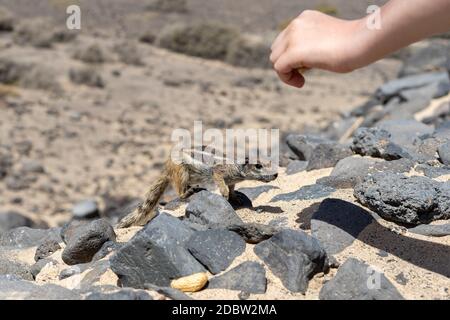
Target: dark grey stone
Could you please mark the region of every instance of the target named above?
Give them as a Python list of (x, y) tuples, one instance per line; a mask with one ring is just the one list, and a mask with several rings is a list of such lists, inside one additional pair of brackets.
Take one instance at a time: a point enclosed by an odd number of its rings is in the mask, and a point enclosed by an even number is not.
[(99, 210), (97, 202), (93, 200), (86, 200), (81, 202), (80, 202), (75, 205), (72, 210), (73, 217), (77, 219), (87, 219), (94, 218), (98, 217), (99, 213)]
[(116, 241), (116, 236), (114, 230), (110, 224), (105, 219), (99, 219), (86, 224), (80, 225), (74, 232), (72, 236), (68, 239), (67, 244), (62, 254), (62, 259), (66, 264), (71, 265), (90, 262), (95, 254), (99, 251), (105, 242), (110, 241)]
[[(170, 237), (177, 245), (185, 247), (195, 230), (193, 229), (191, 224), (186, 220), (181, 220), (167, 213), (163, 212), (155, 217), (150, 223), (146, 225), (145, 229), (147, 234), (153, 233), (157, 234), (161, 234), (163, 242), (166, 241), (166, 237)], [(156, 236), (155, 238), (157, 241), (158, 239)]]
[(52, 239), (56, 241), (61, 241), (60, 232), (60, 228), (40, 229), (33, 229), (26, 227), (20, 227), (7, 231), (0, 235), (0, 246), (10, 246), (18, 248), (25, 248), (37, 246), (48, 240)]
[(0, 281), (21, 281), (24, 280), (20, 277), (15, 275), (8, 274), (4, 274), (6, 275), (0, 275)]
[(366, 227), (376, 220), (365, 210), (349, 202), (338, 199), (325, 199), (320, 205), (317, 211), (312, 215), (311, 222), (311, 232), (312, 236), (318, 239), (324, 248), (328, 255), (333, 255), (340, 252), (353, 243), (353, 242)]
[(307, 171), (331, 167), (334, 167), (338, 161), (349, 156), (353, 154), (349, 146), (344, 145), (334, 142), (329, 143), (322, 143), (316, 146), (312, 152), (310, 157), (308, 161)]
[(262, 194), (274, 189), (279, 189), (278, 187), (270, 185), (263, 185), (255, 187), (240, 188), (238, 191), (243, 193), (244, 194), (249, 198), (252, 200), (254, 200)]
[(445, 175), (450, 175), (450, 166), (433, 166), (426, 164), (420, 164), (415, 167), (415, 171), (421, 172), (427, 177), (432, 178), (436, 178)]
[(118, 251), (116, 250), (120, 249), (123, 244), (115, 242), (116, 241), (108, 241), (104, 243), (99, 251), (93, 256), (92, 261), (97, 261), (104, 258), (105, 257), (113, 252)]
[(70, 239), (75, 233), (79, 228), (80, 226), (85, 225), (89, 222), (82, 220), (71, 220), (71, 221), (67, 223), (61, 228), (60, 232), (60, 236), (63, 241), (63, 242), (67, 244)]
[(440, 92), (439, 83), (433, 83), (419, 89), (413, 89), (402, 91), (399, 96), (392, 99), (386, 104), (384, 109), (385, 113), (384, 119), (394, 120), (409, 119), (414, 119), (414, 114), (426, 108), (429, 104), (433, 96)]
[(235, 225), (230, 226), (226, 229), (235, 232), (241, 236), (247, 243), (255, 244), (268, 239), (280, 230), (280, 229), (272, 226), (256, 223), (243, 223), (245, 224)]
[(12, 229), (19, 227), (32, 227), (35, 223), (30, 219), (17, 212), (12, 211), (8, 211), (6, 212), (0, 212), (0, 235), (5, 232)]
[(243, 253), (245, 249), (245, 243), (240, 236), (233, 232), (222, 229), (210, 229), (212, 230), (200, 231), (193, 234), (190, 238), (186, 246), (192, 255), (205, 266), (212, 274), (216, 274), (228, 268), (235, 258)]
[(403, 175), (390, 173), (376, 173), (367, 177), (364, 182), (359, 184), (355, 187), (354, 194), (358, 200), (385, 219), (407, 224), (416, 224), (428, 223), (434, 220), (450, 218), (450, 183), (440, 183), (429, 178), (419, 176), (407, 177)]
[(447, 101), (440, 104), (429, 116), (422, 119), (422, 122), (429, 125), (434, 125), (436, 129), (434, 135), (438, 136), (442, 135), (438, 132), (442, 130), (447, 131), (446, 138), (450, 135), (448, 132), (450, 132), (450, 102)]
[(375, 164), (376, 160), (368, 157), (348, 157), (341, 160), (337, 163), (330, 175), (325, 177), (320, 178), (315, 182), (318, 184), (327, 186), (335, 188), (350, 188), (354, 187), (354, 185), (362, 180), (368, 172), (369, 168), (374, 164)]
[(385, 114), (383, 118), (393, 120), (410, 119), (414, 119), (414, 115), (418, 112), (426, 108), (430, 103), (432, 99), (441, 97), (447, 95), (450, 85), (448, 82), (434, 82), (430, 84), (419, 88), (405, 90), (401, 92), (394, 99), (390, 99), (383, 110)]
[(62, 248), (59, 244), (59, 242), (53, 239), (49, 239), (38, 246), (35, 253), (34, 260), (37, 261), (41, 259), (43, 259), (49, 256), (58, 250)]
[(350, 111), (350, 116), (357, 117), (367, 117), (373, 110), (381, 107), (381, 103), (379, 100), (372, 96), (367, 101)]
[[(447, 142), (439, 147), (438, 150), (439, 155), (441, 162), (445, 165), (449, 165), (450, 167), (450, 142)], [(450, 140), (450, 137), (449, 138)]]
[[(352, 116), (345, 116), (345, 117), (341, 119), (336, 121), (332, 121), (325, 130), (325, 135), (328, 139), (336, 141), (339, 141), (347, 132), (354, 124), (358, 119), (356, 117)], [(365, 112), (364, 115), (366, 114)]]
[(408, 279), (405, 277), (403, 272), (400, 272), (400, 273), (396, 275), (395, 280), (398, 283), (402, 285), (406, 285), (408, 283)]
[(247, 261), (239, 265), (227, 272), (219, 276), (213, 277), (209, 282), (208, 289), (220, 288), (224, 289), (244, 291), (244, 292), (258, 294), (262, 294), (266, 292), (267, 280), (265, 274), (266, 273), (264, 267), (259, 263), (251, 261)]
[(327, 255), (325, 251), (318, 240), (301, 231), (284, 229), (267, 240), (257, 244), (254, 248), (255, 253), (270, 269), (282, 282), (285, 287), (291, 291), (304, 293), (307, 288), (309, 280), (314, 274), (325, 271), (328, 267)]
[[(389, 115), (386, 109), (387, 106), (383, 106), (380, 104), (372, 109), (371, 112), (363, 117), (363, 121), (359, 127), (371, 127), (376, 126), (377, 123), (386, 117), (390, 116)], [(397, 103), (398, 98), (393, 98), (391, 103), (389, 104)]]
[(440, 41), (430, 42), (427, 46), (410, 50), (410, 54), (404, 60), (403, 66), (399, 73), (399, 77), (403, 77), (411, 75), (420, 74), (431, 71), (439, 70), (446, 71), (446, 63), (450, 56), (450, 47), (448, 43)]
[(178, 219), (169, 215), (162, 213), (156, 217), (149, 223), (128, 242), (121, 247), (110, 259), (111, 268), (118, 276), (122, 285), (128, 287), (143, 288), (148, 284), (152, 284), (164, 287), (169, 286), (171, 280), (196, 273), (205, 271), (204, 267), (194, 258), (184, 246), (194, 232), (195, 231)]
[(439, 146), (443, 144), (446, 140), (442, 138), (438, 138), (433, 136), (429, 137), (425, 137), (417, 140), (415, 146), (417, 151), (420, 155), (428, 157), (428, 159), (434, 161), (419, 161), (422, 162), (436, 162), (433, 160), (438, 158), (438, 150)]
[(78, 270), (72, 267), (62, 270), (59, 274), (59, 280), (63, 280), (68, 278), (77, 274), (79, 274)]
[(340, 266), (334, 278), (326, 283), (322, 288), (319, 294), (320, 300), (403, 300), (402, 296), (383, 274), (378, 273), (368, 265), (360, 261), (350, 257), (347, 261)]
[(250, 293), (243, 291), (242, 291), (238, 294), (238, 298), (241, 300), (246, 300), (250, 298)]
[(86, 263), (82, 264), (79, 264), (71, 266), (61, 271), (59, 275), (59, 279), (62, 280), (78, 274), (80, 274), (82, 273), (91, 267), (91, 263)]
[(194, 231), (204, 231), (209, 229), (207, 225), (198, 224), (190, 221), (186, 219), (182, 219), (184, 225), (188, 226), (190, 228)]
[(286, 138), (286, 142), (288, 146), (300, 160), (307, 161), (310, 159), (314, 149), (320, 144), (329, 142), (329, 141), (320, 137), (316, 136), (307, 135), (293, 134), (289, 134)]
[(329, 176), (318, 179), (316, 183), (336, 188), (353, 188), (356, 184), (361, 183), (368, 174), (378, 172), (397, 172), (399, 173), (408, 172), (412, 169), (414, 162), (407, 159), (403, 159), (388, 161), (367, 157), (353, 156), (340, 160), (335, 167)]
[(95, 285), (100, 279), (102, 275), (104, 275), (109, 269), (110, 271), (110, 265), (109, 261), (105, 260), (100, 260), (102, 261), (97, 261), (88, 266), (87, 270), (89, 270), (83, 277), (80, 281), (79, 285), (81, 290), (86, 289), (88, 289)]
[(38, 285), (32, 282), (8, 278), (0, 278), (0, 300), (10, 299), (13, 297), (18, 300), (77, 300), (82, 299), (80, 295), (74, 291), (52, 284)]
[(70, 267), (65, 269), (60, 272), (59, 276), (59, 280), (62, 280), (70, 277), (76, 274), (79, 274), (79, 270), (78, 270), (72, 266)]
[(380, 249), (379, 251), (378, 249), (377, 255), (381, 257), (387, 257), (390, 255), (385, 251)]
[(427, 236), (438, 237), (442, 237), (450, 235), (450, 223), (446, 223), (448, 224), (438, 225), (427, 225), (425, 224), (416, 226), (416, 227), (408, 229), (408, 232), (419, 234)]
[(53, 264), (56, 265), (57, 263), (57, 261), (53, 259), (49, 258), (42, 258), (44, 259), (40, 259), (34, 264), (30, 267), (30, 271), (34, 279), (35, 279), (38, 274), (40, 273), (43, 268), (49, 264)]
[(376, 90), (375, 96), (381, 101), (387, 101), (393, 97), (399, 95), (403, 91), (410, 89), (415, 89), (427, 86), (433, 83), (448, 82), (449, 78), (447, 72), (430, 72), (416, 75), (408, 76), (392, 80), (384, 84)]
[(206, 191), (202, 191), (192, 196), (189, 204), (186, 209), (186, 217), (192, 222), (207, 225), (212, 228), (225, 228), (230, 225), (243, 223), (242, 221), (236, 213), (228, 201), (227, 201), (220, 195)]
[(135, 290), (128, 288), (118, 288), (115, 290), (109, 290), (105, 292), (95, 288), (95, 289), (87, 294), (85, 299), (88, 300), (152, 300), (152, 298), (146, 291), (142, 290)]
[(189, 201), (189, 199), (184, 199), (176, 198), (170, 201), (165, 204), (164, 205), (164, 209), (167, 210), (175, 210), (179, 208), (183, 205), (188, 203)]
[(382, 129), (376, 128), (360, 128), (355, 132), (353, 141), (352, 150), (356, 153), (365, 156), (377, 157), (389, 160), (393, 160), (403, 158), (412, 158), (408, 151), (397, 144), (391, 141), (391, 134), (387, 131)]
[(269, 222), (269, 226), (276, 227), (276, 228), (280, 228), (287, 227), (288, 223), (288, 218), (286, 217), (280, 217), (278, 218), (273, 219)]
[(270, 200), (270, 202), (284, 201), (305, 200), (309, 200), (321, 198), (326, 197), (333, 193), (335, 189), (331, 187), (318, 184), (303, 186), (298, 190), (293, 192), (282, 194), (277, 195)]
[[(434, 132), (433, 133), (433, 137), (448, 140), (450, 139), (450, 120), (447, 121), (442, 123), (438, 126), (436, 128)], [(448, 111), (445, 112), (446, 115), (450, 115), (450, 102), (448, 105)]]
[(6, 274), (14, 275), (20, 278), (26, 280), (34, 280), (30, 270), (30, 265), (27, 264), (21, 261), (16, 258), (16, 253), (13, 248), (4, 247), (0, 247), (0, 275), (8, 275)]
[(287, 175), (291, 175), (295, 174), (299, 172), (305, 171), (308, 165), (308, 161), (297, 160), (293, 160), (292, 162), (291, 160), (286, 169), (286, 173)]
[(443, 214), (443, 218), (445, 219), (449, 219), (450, 217), (450, 181), (447, 181), (447, 182), (440, 184), (440, 187), (437, 194), (437, 198), (438, 210)]
[(381, 129), (386, 131), (390, 133), (391, 137), (390, 138), (392, 142), (404, 148), (414, 148), (414, 144), (416, 140), (422, 136), (431, 135), (434, 131), (433, 127), (424, 124), (415, 120), (403, 119), (405, 120), (387, 120), (379, 122), (377, 126)]
[(427, 85), (420, 88), (411, 89), (405, 90), (400, 93), (401, 98), (405, 99), (408, 102), (412, 103), (416, 101), (421, 101), (425, 102), (422, 108), (415, 109), (414, 112), (417, 112), (426, 107), (432, 99), (440, 98), (447, 95), (449, 91), (450, 87), (450, 83), (448, 79), (443, 78), (442, 81), (433, 82)]
[(287, 167), (288, 164), (292, 161), (297, 160), (302, 161), (300, 160), (299, 160), (297, 155), (286, 145), (288, 144), (283, 144), (279, 147), (281, 147), (280, 154), (280, 167)]

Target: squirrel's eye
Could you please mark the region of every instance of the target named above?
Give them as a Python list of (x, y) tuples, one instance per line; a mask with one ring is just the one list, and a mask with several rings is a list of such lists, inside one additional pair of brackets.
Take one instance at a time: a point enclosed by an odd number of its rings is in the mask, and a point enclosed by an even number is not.
[(262, 169), (263, 166), (261, 164), (257, 164), (255, 165), (256, 169)]

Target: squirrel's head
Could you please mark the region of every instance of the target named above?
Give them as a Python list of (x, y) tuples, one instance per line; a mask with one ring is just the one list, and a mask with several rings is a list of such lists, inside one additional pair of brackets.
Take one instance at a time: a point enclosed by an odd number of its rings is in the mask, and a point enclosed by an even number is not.
[(247, 180), (256, 180), (265, 182), (269, 182), (275, 180), (279, 173), (272, 171), (270, 167), (265, 165), (260, 162), (254, 163), (249, 163), (248, 158), (246, 158), (245, 164), (242, 164), (240, 170), (243, 177)]

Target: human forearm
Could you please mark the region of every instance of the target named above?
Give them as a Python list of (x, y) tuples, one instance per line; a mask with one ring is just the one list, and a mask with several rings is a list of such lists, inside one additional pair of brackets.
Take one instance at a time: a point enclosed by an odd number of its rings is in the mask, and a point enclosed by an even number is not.
[(364, 66), (378, 60), (391, 53), (410, 44), (435, 34), (443, 33), (450, 30), (450, 0), (392, 0), (381, 8), (380, 16), (380, 29), (369, 28), (367, 25), (367, 18), (362, 19), (358, 22), (360, 25), (360, 33), (359, 37), (361, 52), (355, 62), (354, 67), (356, 68)]

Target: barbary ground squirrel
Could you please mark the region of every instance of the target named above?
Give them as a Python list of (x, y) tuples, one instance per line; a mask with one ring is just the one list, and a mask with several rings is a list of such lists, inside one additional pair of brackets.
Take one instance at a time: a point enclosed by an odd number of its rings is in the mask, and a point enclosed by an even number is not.
[[(171, 157), (166, 161), (165, 166), (161, 175), (149, 189), (142, 204), (138, 206), (135, 210), (123, 218), (117, 225), (118, 228), (124, 228), (132, 226), (139, 226), (144, 225), (152, 219), (156, 214), (154, 210), (160, 198), (170, 183), (172, 184), (180, 199), (185, 199), (199, 190), (202, 186), (215, 183), (223, 197), (230, 201), (240, 202), (234, 190), (236, 183), (246, 180), (254, 180), (266, 182), (270, 182), (277, 178), (278, 174), (260, 163), (250, 164), (247, 159), (244, 164), (232, 163), (222, 161), (218, 163), (213, 161), (218, 158), (211, 153), (206, 153), (202, 150), (192, 149), (182, 149), (179, 161), (173, 161)], [(197, 153), (201, 153), (199, 158)]]

